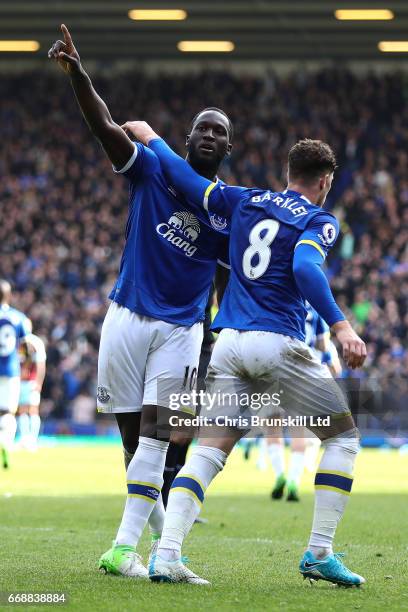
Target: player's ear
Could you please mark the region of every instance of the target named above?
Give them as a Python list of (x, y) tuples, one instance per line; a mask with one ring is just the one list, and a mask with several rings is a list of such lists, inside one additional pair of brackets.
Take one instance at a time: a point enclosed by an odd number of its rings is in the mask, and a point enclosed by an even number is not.
[(327, 175), (323, 175), (325, 176), (321, 176), (319, 180), (319, 187), (320, 191), (323, 191), (325, 189), (327, 180)]
[(190, 142), (190, 135), (189, 133), (186, 137), (185, 146), (188, 147)]
[(227, 150), (226, 155), (230, 155), (232, 150), (232, 145), (233, 147), (232, 143), (229, 143), (227, 146)]

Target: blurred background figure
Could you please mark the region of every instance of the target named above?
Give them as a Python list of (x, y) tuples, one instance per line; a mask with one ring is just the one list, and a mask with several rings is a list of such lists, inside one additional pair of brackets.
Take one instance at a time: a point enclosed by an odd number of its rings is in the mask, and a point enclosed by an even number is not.
[(9, 468), (9, 452), (13, 444), (16, 431), (16, 423), (15, 414), (17, 410), (20, 390), (20, 366), (18, 352), (20, 344), (26, 342), (30, 329), (29, 321), (23, 313), (10, 306), (11, 296), (11, 285), (5, 279), (0, 279), (0, 449), (3, 468)]
[(44, 340), (32, 333), (32, 325), (30, 320), (31, 331), (27, 337), (30, 343), (30, 349), (27, 344), (22, 344), (20, 348), (21, 378), (20, 392), (18, 414), (18, 426), (20, 437), (20, 443), (22, 447), (32, 451), (36, 450), (41, 426), (40, 409), (41, 392), (46, 372), (46, 352)]

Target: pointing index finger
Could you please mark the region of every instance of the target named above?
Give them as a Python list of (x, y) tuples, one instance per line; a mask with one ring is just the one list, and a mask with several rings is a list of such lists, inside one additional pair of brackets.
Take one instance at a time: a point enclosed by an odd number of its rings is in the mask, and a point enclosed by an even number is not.
[(73, 44), (71, 36), (68, 29), (65, 25), (66, 24), (61, 24), (61, 30), (64, 36), (64, 40), (69, 49), (71, 49), (73, 48)]

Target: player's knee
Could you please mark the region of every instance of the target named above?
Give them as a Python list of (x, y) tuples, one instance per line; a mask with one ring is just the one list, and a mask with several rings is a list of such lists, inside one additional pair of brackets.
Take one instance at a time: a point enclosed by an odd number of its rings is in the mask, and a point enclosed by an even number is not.
[(194, 430), (182, 431), (173, 430), (171, 434), (170, 441), (180, 447), (182, 447), (191, 442), (193, 438), (193, 436)]
[(129, 454), (134, 454), (138, 446), (140, 423), (140, 414), (136, 413), (118, 413), (115, 415), (117, 421), (124, 449)]
[(126, 471), (127, 470), (132, 459), (133, 459), (134, 455), (134, 453), (127, 451), (127, 449), (123, 447), (124, 461)]
[(129, 455), (133, 456), (135, 453), (137, 449), (138, 445), (138, 443), (124, 443), (123, 445), (124, 451), (125, 451), (127, 455)]
[(225, 465), (228, 456), (227, 453), (220, 449), (215, 447), (201, 446), (197, 446), (193, 449), (192, 456), (192, 461), (194, 457), (199, 458), (207, 460), (213, 464), (217, 471), (221, 471)]
[(351, 454), (356, 455), (360, 450), (360, 434), (358, 429), (359, 428), (355, 427), (351, 429), (341, 433), (334, 437), (326, 439), (321, 445), (326, 448), (331, 447), (337, 447)]
[(125, 431), (120, 432), (122, 433), (122, 442), (124, 450), (126, 453), (133, 456), (138, 446), (138, 438), (135, 438), (134, 432)]

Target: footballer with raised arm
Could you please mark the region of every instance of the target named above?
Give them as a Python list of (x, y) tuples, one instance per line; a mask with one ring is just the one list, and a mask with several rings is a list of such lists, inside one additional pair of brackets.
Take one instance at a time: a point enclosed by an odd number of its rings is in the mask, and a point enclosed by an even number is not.
[[(220, 331), (209, 366), (208, 391), (251, 395), (254, 383), (269, 381), (272, 389), (278, 383), (281, 406), (290, 413), (305, 415), (314, 433), (321, 439), (324, 452), (315, 477), (315, 510), (309, 544), (298, 568), (305, 578), (320, 579), (347, 586), (358, 586), (365, 582), (364, 578), (351, 571), (342, 563), (340, 555), (333, 553), (332, 545), (337, 525), (344, 512), (352, 488), (354, 463), (359, 449), (359, 434), (344, 397), (329, 371), (305, 343), (306, 299), (328, 324), (340, 343), (346, 364), (353, 369), (362, 366), (366, 357), (366, 348), (336, 303), (321, 265), (338, 237), (339, 226), (335, 217), (322, 209), (331, 186), (336, 166), (335, 156), (329, 145), (321, 141), (308, 139), (300, 141), (291, 148), (288, 158), (288, 185), (284, 192), (219, 185), (200, 177), (143, 121), (133, 131), (137, 138), (157, 154), (167, 179), (194, 204), (193, 210), (203, 209), (231, 219), (230, 250), (231, 276), (213, 328)], [(209, 426), (201, 428), (198, 445), (177, 477), (170, 492), (164, 527), (157, 554), (149, 568), (151, 580), (177, 582), (182, 574), (181, 545), (201, 507), (206, 489), (223, 466), (234, 445), (248, 429), (240, 426), (242, 414), (238, 406), (232, 406), (232, 414), (221, 413), (223, 418), (236, 416), (215, 435)]]
[[(193, 214), (185, 199), (165, 179), (157, 156), (149, 149), (133, 142), (119, 125), (114, 122), (106, 105), (96, 92), (83, 66), (68, 29), (62, 24), (63, 40), (56, 41), (48, 52), (49, 59), (55, 60), (69, 78), (81, 111), (92, 133), (101, 144), (117, 173), (127, 178), (129, 183), (129, 214), (126, 229), (126, 240), (117, 281), (109, 297), (112, 301), (102, 327), (98, 366), (98, 410), (115, 414), (121, 434), (127, 460), (127, 499), (121, 523), (112, 547), (100, 558), (99, 567), (105, 572), (147, 579), (147, 571), (135, 549), (148, 520), (152, 534), (152, 553), (162, 530), (164, 511), (160, 494), (169, 435), (158, 432), (157, 421), (168, 408), (169, 394), (180, 391), (183, 384), (194, 385), (200, 356), (205, 308), (219, 258), (225, 253), (229, 232), (229, 223), (216, 215), (209, 216), (205, 210)], [(204, 110), (194, 117), (187, 140), (187, 160), (199, 173), (214, 182), (221, 162), (231, 149), (232, 123), (222, 110), (211, 107)], [(194, 573), (186, 571), (185, 581), (195, 581)]]

